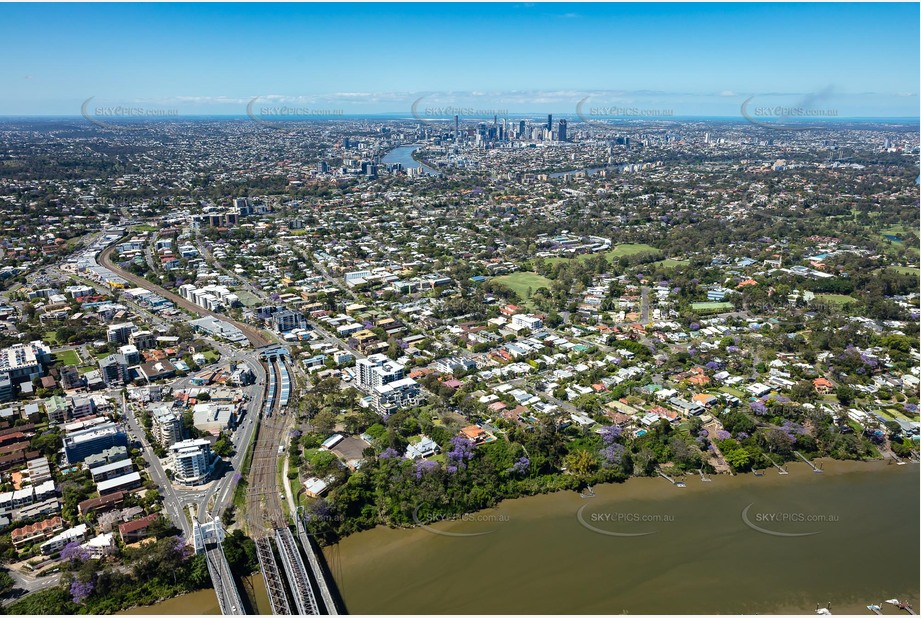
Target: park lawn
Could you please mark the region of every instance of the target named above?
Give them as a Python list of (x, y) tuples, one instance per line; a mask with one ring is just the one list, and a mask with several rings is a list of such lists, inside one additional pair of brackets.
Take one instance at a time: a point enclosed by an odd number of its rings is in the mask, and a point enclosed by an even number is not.
[(903, 266), (890, 266), (889, 269), (894, 271), (900, 274), (904, 274), (918, 276), (919, 274), (919, 267)]
[(143, 224), (141, 225), (130, 226), (131, 231), (140, 232), (156, 232), (159, 228), (154, 226)]
[(858, 300), (852, 297), (852, 296), (840, 294), (816, 294), (816, 300), (829, 304), (844, 305), (856, 302)]
[[(623, 256), (629, 256), (647, 253), (656, 254), (660, 254), (661, 250), (646, 244), (642, 244), (627, 243), (623, 244), (615, 245), (613, 249), (607, 251), (602, 254), (610, 262)], [(560, 257), (548, 258), (546, 261), (551, 264), (562, 263), (574, 259), (584, 261), (599, 254), (593, 253), (585, 253), (572, 258), (564, 257)]]
[(625, 244), (619, 244), (605, 254), (610, 259), (618, 258), (624, 256), (628, 256), (646, 253), (651, 253), (658, 254), (662, 252), (654, 247), (647, 244), (640, 244), (629, 243)]
[[(896, 224), (881, 229), (879, 233), (885, 236), (888, 235), (903, 237), (906, 233), (907, 229), (904, 224)], [(892, 242), (898, 242), (897, 240)]]
[[(896, 224), (880, 229), (879, 236), (882, 241), (890, 243), (896, 247), (902, 247), (904, 244), (904, 239), (909, 229), (903, 224)], [(918, 255), (920, 251), (916, 245), (911, 245), (907, 247), (909, 252)], [(891, 238), (886, 238), (886, 236), (894, 236), (899, 238), (899, 240), (895, 240)]]
[(551, 284), (550, 280), (534, 272), (526, 271), (519, 271), (509, 275), (505, 275), (494, 278), (493, 281), (505, 285), (517, 293), (521, 299), (529, 299), (528, 288), (531, 288), (532, 293), (542, 287), (549, 288)]
[(80, 366), (82, 367), (78, 367), (78, 371), (80, 374), (84, 374), (95, 370), (98, 369), (98, 366)]
[(81, 362), (79, 357), (75, 350), (66, 350), (64, 351), (58, 352), (53, 355), (55, 360), (67, 366), (78, 366)]

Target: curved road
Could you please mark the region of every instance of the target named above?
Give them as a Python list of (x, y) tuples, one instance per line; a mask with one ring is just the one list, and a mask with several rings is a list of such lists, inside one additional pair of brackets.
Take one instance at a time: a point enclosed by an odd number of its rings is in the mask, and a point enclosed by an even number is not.
[(201, 316), (210, 316), (232, 324), (242, 331), (253, 346), (258, 347), (270, 344), (273, 341), (259, 330), (250, 325), (235, 320), (223, 314), (211, 311), (193, 303), (143, 278), (122, 269), (112, 262), (111, 255), (115, 248), (114, 244), (99, 253), (98, 257), (99, 263), (118, 275), (137, 286), (158, 294), (172, 301), (178, 306)]

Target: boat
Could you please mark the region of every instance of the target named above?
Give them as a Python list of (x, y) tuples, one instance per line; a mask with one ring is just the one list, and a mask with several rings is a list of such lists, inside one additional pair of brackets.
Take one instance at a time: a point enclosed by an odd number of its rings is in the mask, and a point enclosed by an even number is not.
[(907, 611), (910, 615), (915, 615), (911, 603), (905, 602), (901, 602), (897, 599), (889, 599), (884, 602), (897, 606), (899, 610), (900, 609)]
[(868, 610), (878, 615), (882, 615), (881, 609), (879, 605), (877, 604), (871, 604), (866, 606)]

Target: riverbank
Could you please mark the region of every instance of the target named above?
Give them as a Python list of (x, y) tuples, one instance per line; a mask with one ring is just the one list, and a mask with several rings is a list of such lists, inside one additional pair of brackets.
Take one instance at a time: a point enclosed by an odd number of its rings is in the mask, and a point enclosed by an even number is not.
[[(817, 603), (832, 603), (833, 610), (864, 613), (868, 603), (894, 597), (918, 603), (918, 566), (913, 549), (918, 546), (918, 465), (894, 466), (881, 461), (849, 462), (822, 459), (823, 473), (817, 475), (804, 463), (788, 464), (788, 476), (769, 469), (763, 475), (713, 476), (709, 483), (689, 475), (680, 489), (661, 478), (632, 478), (624, 483), (595, 486), (596, 498), (584, 499), (570, 491), (506, 500), (497, 507), (454, 521), (443, 521), (412, 529), (377, 528), (352, 535), (324, 551), (350, 613), (686, 613), (689, 607), (700, 613), (811, 613)], [(747, 506), (746, 519), (767, 532), (750, 527), (742, 515)], [(806, 535), (779, 537), (769, 532)]]
[(422, 166), (436, 171), (440, 174), (443, 173), (438, 166), (433, 163), (426, 161), (419, 153), (419, 148), (414, 149), (410, 155), (414, 161), (418, 163)]
[(415, 152), (422, 146), (419, 144), (411, 144), (396, 147), (383, 156), (381, 160), (382, 164), (392, 165), (398, 163), (402, 165), (404, 169), (422, 166), (427, 174), (437, 176), (441, 175), (441, 172), (416, 159)]
[(174, 614), (221, 615), (220, 609), (214, 589), (209, 588), (166, 599), (151, 605), (134, 607), (118, 612), (114, 615), (165, 615)]
[[(220, 607), (213, 587), (170, 598), (148, 606), (138, 606), (117, 612), (116, 615), (221, 615)], [(259, 615), (271, 615), (271, 607), (261, 573), (256, 573), (250, 576), (242, 578), (242, 586), (240, 590), (250, 608), (254, 608)]]

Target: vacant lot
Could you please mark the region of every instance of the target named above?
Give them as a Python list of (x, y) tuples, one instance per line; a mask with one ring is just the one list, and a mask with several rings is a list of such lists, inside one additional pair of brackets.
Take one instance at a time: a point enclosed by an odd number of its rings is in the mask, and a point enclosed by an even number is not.
[(55, 361), (67, 366), (78, 366), (81, 362), (75, 350), (66, 350), (64, 351), (58, 352), (53, 355)]

